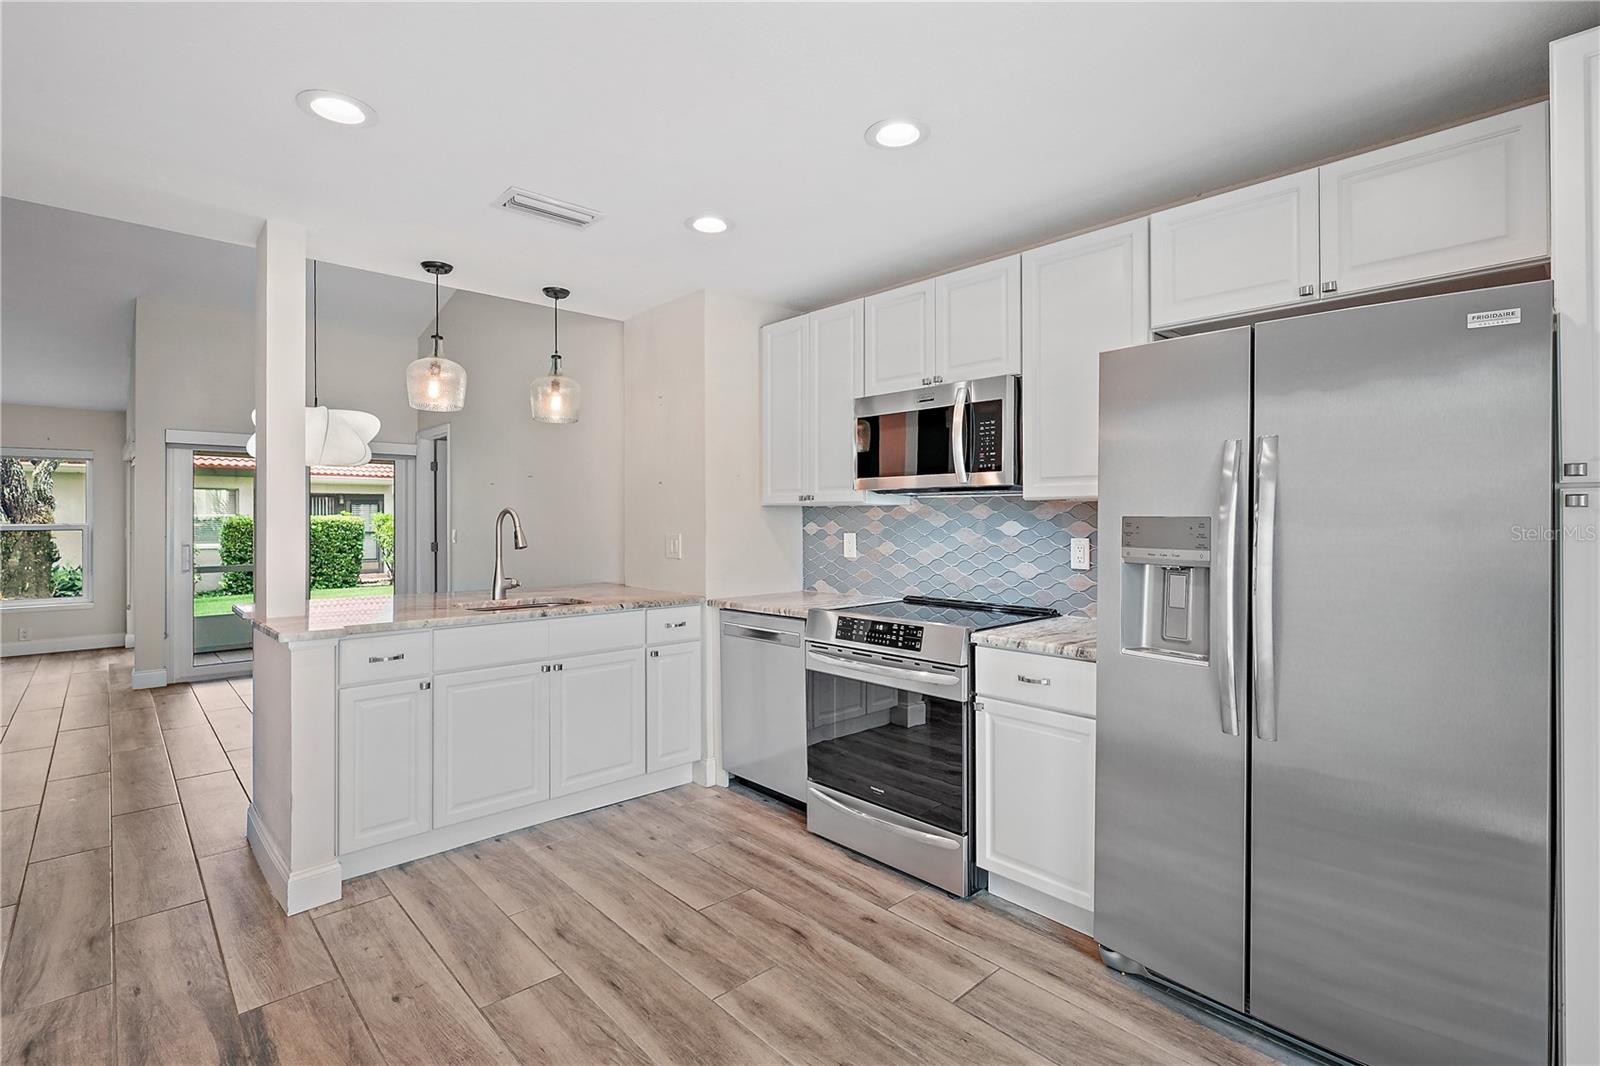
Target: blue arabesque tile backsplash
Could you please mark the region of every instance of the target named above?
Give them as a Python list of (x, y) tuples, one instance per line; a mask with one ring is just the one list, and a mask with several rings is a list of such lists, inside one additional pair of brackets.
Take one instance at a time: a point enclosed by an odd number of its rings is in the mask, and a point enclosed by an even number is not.
[[(1015, 496), (918, 497), (895, 506), (810, 507), (804, 510), (803, 571), (807, 589), (898, 596), (911, 593), (1052, 607), (1064, 614), (1095, 614), (1097, 573), (1097, 504), (1093, 501), (1025, 501)], [(1078, 572), (1069, 568), (1071, 538), (1084, 535), (1091, 539), (1091, 570)], [(858, 559), (843, 558), (843, 533), (856, 532)]]

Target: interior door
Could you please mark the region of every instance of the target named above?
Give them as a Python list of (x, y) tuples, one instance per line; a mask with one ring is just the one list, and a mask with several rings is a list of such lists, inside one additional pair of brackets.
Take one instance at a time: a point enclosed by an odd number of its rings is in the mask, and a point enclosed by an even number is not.
[[(1551, 891), (1552, 342), (1548, 282), (1422, 299), (1257, 326), (1255, 432), (1277, 444), (1258, 485), (1255, 739), (1252, 772), (1251, 1013), (1359, 1061), (1390, 1063), (1495, 1063), (1548, 1061)], [(1503, 324), (1474, 328), (1469, 317), (1481, 311)]]
[[(1124, 349), (1102, 354), (1100, 369), (1100, 526), (1114, 535), (1100, 568), (1094, 886), (1096, 936), (1101, 944), (1174, 982), (1240, 1010), (1245, 1006), (1245, 907), (1247, 728), (1229, 733), (1215, 671), (1202, 662), (1121, 652), (1123, 627), (1137, 621), (1137, 611), (1123, 599), (1137, 587), (1128, 577), (1143, 570), (1120, 560), (1119, 535), (1125, 516), (1215, 517), (1222, 492), (1227, 442), (1248, 439), (1251, 331), (1247, 327)], [(1211, 653), (1219, 655), (1223, 637), (1213, 622)]]

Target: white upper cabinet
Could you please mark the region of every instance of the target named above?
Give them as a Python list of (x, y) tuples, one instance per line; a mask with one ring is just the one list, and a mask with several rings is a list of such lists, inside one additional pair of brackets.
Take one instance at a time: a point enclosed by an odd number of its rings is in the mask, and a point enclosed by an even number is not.
[(1600, 268), (1595, 259), (1600, 246), (1600, 96), (1600, 28), (1558, 41), (1551, 46), (1552, 221), (1552, 270), (1559, 331), (1560, 474), (1563, 481), (1600, 482)]
[(968, 380), (1021, 372), (1021, 256), (1013, 256), (961, 270), (935, 278), (935, 343), (934, 382)]
[(1388, 287), (1546, 257), (1549, 251), (1547, 104), (1540, 103), (1322, 166), (1321, 171), (1321, 292), (1326, 296)]
[(1021, 257), (1023, 414), (1023, 496), (1028, 499), (1088, 499), (1098, 495), (1098, 376), (1100, 353), (1149, 340), (1149, 284), (1148, 219), (1141, 219), (1025, 252)]
[(1150, 216), (1150, 315), (1153, 328), (1234, 315), (1315, 298), (1318, 288), (1318, 173), (1310, 170), (1179, 206)]
[(804, 445), (805, 427), (804, 400), (809, 352), (809, 317), (803, 316), (764, 327), (762, 331), (761, 358), (762, 472), (763, 504), (797, 504), (804, 490)]
[(860, 394), (863, 378), (865, 301), (857, 300), (810, 314), (810, 356), (806, 394), (811, 412), (806, 424), (813, 437), (805, 452), (807, 472), (805, 492), (812, 498), (806, 502), (825, 504), (850, 504), (864, 502), (866, 494), (855, 489), (855, 397)]
[(912, 389), (931, 382), (935, 372), (935, 280), (927, 280), (869, 297), (865, 300), (865, 342), (863, 395), (876, 395)]

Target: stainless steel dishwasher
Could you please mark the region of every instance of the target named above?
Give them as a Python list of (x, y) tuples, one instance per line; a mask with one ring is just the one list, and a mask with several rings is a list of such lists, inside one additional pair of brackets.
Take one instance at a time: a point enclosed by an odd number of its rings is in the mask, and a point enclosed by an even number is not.
[(803, 804), (807, 778), (806, 679), (803, 644), (804, 620), (723, 610), (721, 617), (721, 726), (724, 769), (732, 776)]

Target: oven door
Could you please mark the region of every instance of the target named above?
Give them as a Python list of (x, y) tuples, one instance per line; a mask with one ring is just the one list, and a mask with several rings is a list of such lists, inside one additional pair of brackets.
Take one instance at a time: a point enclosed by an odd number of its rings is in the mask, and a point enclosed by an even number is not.
[(932, 386), (906, 392), (862, 398), (856, 401), (856, 489), (885, 492), (987, 490), (1007, 489), (1020, 485), (1018, 416), (1019, 380), (1014, 375)]
[(954, 835), (966, 835), (969, 823), (967, 766), (972, 742), (969, 670), (813, 642), (807, 646), (807, 770), (810, 783)]

